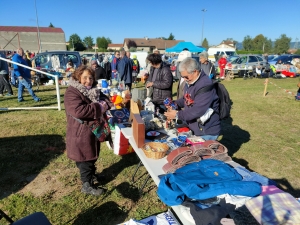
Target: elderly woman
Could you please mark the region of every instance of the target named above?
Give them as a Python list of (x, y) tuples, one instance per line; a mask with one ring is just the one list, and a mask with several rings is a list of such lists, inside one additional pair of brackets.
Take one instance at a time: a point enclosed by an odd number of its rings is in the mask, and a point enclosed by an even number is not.
[[(199, 63), (195, 59), (188, 57), (182, 61), (179, 65), (179, 69), (181, 76), (185, 81), (187, 85), (185, 85), (184, 92), (184, 96), (174, 102), (181, 108), (184, 108), (184, 110), (177, 111), (169, 108), (165, 115), (169, 119), (177, 119), (185, 121), (196, 136), (200, 136), (205, 140), (216, 140), (220, 134), (221, 126), (220, 128), (219, 105), (219, 99), (217, 94), (215, 88), (200, 94), (196, 93), (202, 88), (208, 86), (212, 84), (212, 80), (202, 71), (201, 71)], [(206, 120), (201, 120), (200, 118), (206, 114)]]
[(99, 120), (111, 105), (107, 97), (102, 92), (97, 89), (95, 79), (95, 71), (91, 68), (83, 65), (76, 69), (69, 81), (69, 86), (65, 92), (64, 101), (67, 120), (67, 124), (66, 145), (68, 158), (75, 161), (80, 173), (82, 183), (83, 183), (81, 191), (84, 193), (94, 195), (98, 195), (102, 194), (103, 190), (96, 187), (93, 182), (93, 178), (101, 178), (100, 176), (95, 174), (96, 170), (95, 163), (99, 157), (100, 149), (100, 143), (89, 127), (95, 120)]
[(208, 60), (208, 54), (207, 52), (203, 52), (199, 54), (199, 57), (200, 67), (206, 75), (210, 77), (211, 79), (215, 79), (216, 75), (215, 66), (209, 61)]

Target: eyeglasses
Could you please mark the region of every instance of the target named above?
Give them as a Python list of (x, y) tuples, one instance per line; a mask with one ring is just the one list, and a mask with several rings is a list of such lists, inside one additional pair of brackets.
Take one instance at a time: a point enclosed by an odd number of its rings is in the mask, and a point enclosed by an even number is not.
[(195, 71), (196, 73), (196, 70), (191, 73), (187, 73), (190, 74), (186, 76), (181, 76), (181, 78), (186, 79), (188, 79), (189, 78), (189, 75), (193, 74)]

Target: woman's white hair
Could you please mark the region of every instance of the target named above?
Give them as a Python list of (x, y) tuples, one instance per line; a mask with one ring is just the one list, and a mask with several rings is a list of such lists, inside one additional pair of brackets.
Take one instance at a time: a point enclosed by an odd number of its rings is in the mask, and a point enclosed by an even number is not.
[(179, 67), (179, 72), (188, 71), (186, 72), (191, 73), (195, 71), (196, 70), (200, 71), (200, 65), (194, 58), (188, 57), (186, 58), (182, 61), (180, 62)]

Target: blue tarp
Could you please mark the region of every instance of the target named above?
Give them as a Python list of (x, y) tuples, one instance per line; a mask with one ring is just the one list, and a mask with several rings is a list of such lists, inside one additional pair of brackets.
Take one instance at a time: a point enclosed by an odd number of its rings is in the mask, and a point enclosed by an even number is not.
[(197, 52), (197, 53), (201, 52), (206, 51), (206, 49), (202, 47), (198, 47), (196, 46), (191, 42), (179, 42), (178, 44), (170, 48), (168, 48), (167, 47), (166, 52), (178, 52), (178, 53), (182, 51), (183, 51), (184, 48), (186, 48), (191, 52)]

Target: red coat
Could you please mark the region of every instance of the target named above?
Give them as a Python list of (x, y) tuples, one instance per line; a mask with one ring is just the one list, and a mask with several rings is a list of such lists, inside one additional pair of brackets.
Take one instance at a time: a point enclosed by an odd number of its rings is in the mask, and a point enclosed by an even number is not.
[(92, 121), (96, 118), (101, 118), (101, 109), (100, 105), (96, 102), (92, 102), (89, 98), (86, 97), (77, 89), (75, 87), (69, 86), (65, 92), (64, 101), (67, 120), (66, 145), (68, 158), (69, 158), (77, 162), (95, 160), (98, 158), (100, 151), (100, 142), (96, 138), (87, 125), (79, 123), (79, 122), (69, 115), (70, 114), (75, 117), (88, 123)]
[(223, 58), (223, 57), (219, 59), (218, 64), (220, 68), (225, 68), (225, 66), (227, 62), (226, 58)]

